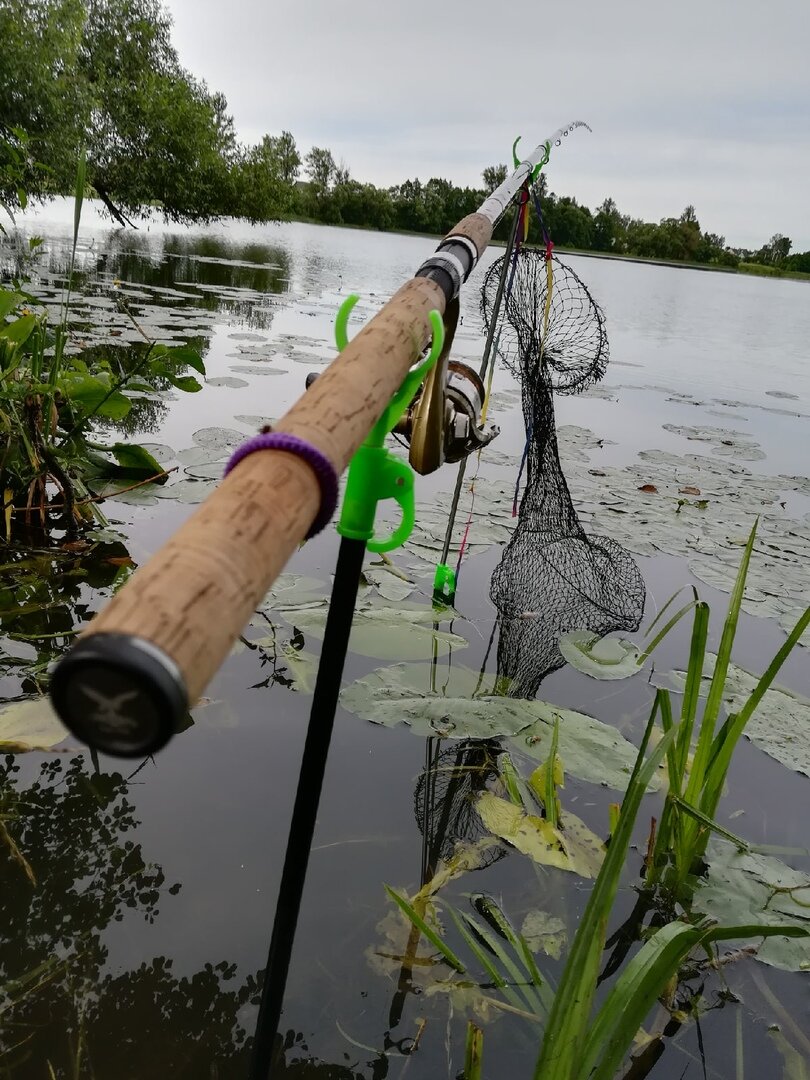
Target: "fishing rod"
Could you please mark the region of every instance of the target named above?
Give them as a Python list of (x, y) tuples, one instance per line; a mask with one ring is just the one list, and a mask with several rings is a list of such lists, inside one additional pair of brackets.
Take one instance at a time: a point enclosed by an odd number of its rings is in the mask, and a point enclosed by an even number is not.
[[(238, 449), (217, 489), (85, 627), (74, 647), (55, 665), (49, 688), (54, 707), (72, 733), (98, 750), (116, 756), (135, 757), (155, 752), (167, 742), (221, 665), (261, 600), (301, 542), (325, 528), (337, 506), (338, 479), (434, 334), (429, 313), (444, 315), (487, 248), (496, 224), (523, 186), (569, 133), (586, 124), (577, 120), (544, 140), (482, 204), (449, 232), (435, 251), (367, 324), (269, 432), (255, 436)], [(442, 463), (444, 445), (432, 445), (436, 467)]]
[[(350, 343), (345, 332), (354, 296), (342, 307), (335, 327), (339, 355), (271, 431), (268, 427), (235, 450), (220, 486), (89, 624), (74, 647), (54, 668), (49, 689), (55, 709), (72, 732), (98, 750), (125, 758), (152, 753), (164, 746), (223, 661), (266, 592), (300, 542), (319, 533), (331, 519), (337, 506), (339, 473), (352, 461), (338, 530), (342, 537), (282, 874), (257, 1023), (251, 1078), (261, 1080), (270, 1075), (281, 1044), (277, 1032), (365, 550), (385, 552), (405, 542), (414, 524), (413, 472), (405, 462), (391, 456), (383, 442), (392, 430), (406, 435), (412, 468), (424, 474), (483, 447), (498, 431), (482, 424), (483, 384), (476, 372), (449, 359), (460, 290), (488, 246), (495, 226), (509, 205), (548, 159), (552, 147), (583, 123), (575, 122), (542, 142), (484, 202), (447, 234), (435, 251)], [(391, 498), (401, 507), (401, 522), (389, 537), (373, 537), (377, 503)]]

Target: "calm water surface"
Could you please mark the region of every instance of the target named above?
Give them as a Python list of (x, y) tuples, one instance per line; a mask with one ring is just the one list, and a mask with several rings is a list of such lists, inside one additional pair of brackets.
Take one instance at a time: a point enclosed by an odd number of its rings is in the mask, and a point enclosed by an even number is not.
[[(3, 1076), (114, 1077), (244, 1077), (260, 969), (264, 966), (310, 699), (292, 687), (283, 654), (250, 641), (219, 671), (189, 729), (137, 770), (103, 758), (96, 773), (88, 753), (6, 757), (3, 785), (24, 795), (26, 853), (39, 883), (35, 889), (11, 857), (2, 864), (0, 999), (12, 981), (34, 971), (19, 1020), (1, 1031)], [(201, 393), (137, 408), (130, 434), (177, 449), (191, 447), (195, 432), (210, 425), (251, 431), (250, 416), (278, 417), (303, 391), (305, 375), (330, 359), (336, 308), (351, 290), (362, 296), (349, 329), (354, 331), (436, 246), (427, 239), (290, 224), (254, 228), (229, 222), (208, 229), (111, 231), (89, 206), (81, 236), (74, 340), (109, 349), (123, 346), (97, 329), (127, 326), (115, 306), (123, 293), (136, 320), (160, 341), (196, 340), (212, 381)], [(382, 883), (414, 893), (421, 882), (422, 839), (413, 811), (427, 747), (404, 726), (384, 728), (339, 711), (288, 985), (283, 1027), (290, 1032), (285, 1075), (307, 1077), (454, 1077), (463, 1066), (464, 1013), (439, 995), (412, 992), (397, 1000), (396, 964), (380, 964), (389, 909)], [(725, 427), (755, 439), (766, 455), (749, 466), (766, 475), (807, 475), (810, 392), (810, 292), (806, 284), (571, 257), (572, 264), (607, 313), (612, 359), (604, 384), (611, 396), (557, 399), (557, 422), (591, 429), (607, 443), (588, 454), (592, 467), (632, 464), (639, 451), (706, 452), (662, 424)], [(745, 742), (734, 764), (721, 818), (753, 841), (807, 848), (808, 781)], [(784, 974), (748, 958), (724, 971), (731, 994), (742, 1000), (746, 1076), (781, 1076), (782, 1062), (767, 1026), (790, 1018), (800, 1033), (810, 1030), (807, 976)], [(707, 989), (700, 1023), (684, 1024), (651, 1074), (658, 1079), (736, 1076), (737, 1011), (721, 979), (705, 974), (689, 984)], [(587, 882), (535, 869), (516, 852), (450, 886), (446, 895), (461, 905), (469, 891), (494, 894), (517, 923), (534, 907), (558, 913), (573, 931), (588, 894)], [(542, 698), (596, 715), (636, 740), (652, 695), (643, 678), (602, 684), (562, 668), (543, 681)], [(488, 644), (496, 615), (487, 593), (499, 552), (495, 547), (467, 562), (457, 604), (466, 621), (453, 627), (470, 645), (438, 662), (495, 670)], [(163, 498), (154, 505), (105, 504), (136, 564), (145, 561), (191, 510)], [(538, 1040), (525, 1021), (505, 1015), (486, 1025), (486, 1076), (529, 1077)], [(47, 238), (32, 286), (50, 304), (59, 299), (71, 210), (58, 204), (24, 220), (24, 228)], [(63, 632), (98, 608), (115, 574), (102, 566), (73, 586), (62, 565), (57, 574), (63, 624), (47, 623), (48, 633)], [(648, 586), (647, 619), (690, 577), (685, 561), (663, 554), (638, 560)], [(758, 672), (785, 638), (774, 621), (744, 617), (736, 661)], [(569, 779), (562, 801), (604, 836), (611, 792)], [(327, 592), (338, 540), (331, 528), (299, 552), (288, 569), (318, 579)], [(454, 354), (476, 363), (482, 347), (477, 287), (469, 285)], [(499, 450), (519, 455), (524, 438), (515, 395), (499, 414)], [(35, 612), (5, 637), (6, 655), (28, 661), (36, 651), (18, 632), (43, 633)], [(810, 691), (806, 650), (800, 648), (784, 669), (782, 681), (798, 692)], [(36, 692), (21, 667), (4, 668), (2, 695), (7, 701)], [(689, 641), (685, 628), (668, 639), (658, 663), (662, 670), (684, 661)], [(455, 469), (418, 482), (424, 500), (452, 489)], [(387, 663), (351, 654), (346, 683)], [(634, 904), (629, 887), (616, 906), (615, 926)], [(641, 817), (639, 843), (658, 804), (652, 796)], [(276, 618), (278, 644), (293, 638), (293, 627)], [(512, 379), (499, 369), (494, 390), (514, 390)], [(794, 516), (808, 514), (810, 501), (794, 495)], [(430, 597), (427, 571), (411, 601)], [(810, 870), (810, 858), (784, 856), (797, 869)], [(78, 957), (67, 976), (58, 965), (65, 956)], [(719, 604), (721, 594), (702, 584), (700, 593)], [(8, 629), (15, 598), (5, 604), (3, 631)], [(305, 649), (318, 654), (320, 641), (305, 635)], [(627, 884), (639, 870), (635, 852)], [(552, 978), (560, 965), (543, 959)], [(137, 347), (128, 329), (117, 336)]]

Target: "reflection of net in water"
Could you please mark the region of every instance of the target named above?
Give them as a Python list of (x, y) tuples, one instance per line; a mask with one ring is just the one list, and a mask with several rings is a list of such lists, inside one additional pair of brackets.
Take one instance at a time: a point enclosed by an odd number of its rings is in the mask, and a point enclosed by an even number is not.
[[(550, 276), (544, 252), (521, 249), (504, 302), (497, 350), (507, 368), (521, 380), (523, 413), (527, 431), (526, 480), (516, 529), (492, 577), (490, 594), (501, 616), (497, 671), (511, 680), (510, 696), (533, 698), (544, 676), (565, 663), (557, 645), (560, 633), (582, 629), (601, 636), (614, 630), (637, 630), (643, 611), (645, 595), (644, 582), (632, 557), (612, 539), (586, 535), (576, 515), (559, 460), (552, 393), (578, 393), (602, 377), (609, 357), (604, 315), (576, 273), (553, 257)], [(489, 326), (502, 262), (499, 258), (488, 270), (482, 289), (482, 315)]]
[[(475, 799), (499, 773), (497, 759), (502, 750), (498, 742), (486, 740), (468, 740), (452, 743), (442, 750), (440, 740), (429, 739), (427, 745), (426, 765), (418, 780), (414, 794), (416, 820), (423, 837), (422, 883), (432, 878), (440, 859), (446, 862), (450, 860), (458, 843), (472, 844), (488, 834), (475, 808)], [(489, 865), (507, 853), (503, 847), (493, 847), (476, 861), (479, 866)]]

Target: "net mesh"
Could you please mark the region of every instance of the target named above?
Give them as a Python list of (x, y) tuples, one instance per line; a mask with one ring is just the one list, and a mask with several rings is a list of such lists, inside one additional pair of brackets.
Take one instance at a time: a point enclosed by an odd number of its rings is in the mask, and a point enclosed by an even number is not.
[[(508, 370), (520, 380), (526, 435), (526, 482), (519, 510), (517, 527), (492, 577), (490, 595), (499, 612), (498, 673), (510, 681), (510, 696), (533, 698), (544, 676), (565, 663), (558, 647), (559, 634), (583, 629), (600, 636), (615, 630), (637, 630), (643, 611), (646, 588), (634, 559), (610, 537), (587, 536), (578, 519), (560, 463), (552, 392), (578, 393), (604, 376), (609, 354), (604, 315), (581, 279), (554, 256), (549, 267), (543, 251), (520, 249), (510, 270), (497, 342), (499, 354)], [(503, 256), (488, 269), (482, 288), (481, 308), (485, 324), (490, 325)]]
[[(424, 840), (423, 881), (432, 877), (439, 860), (450, 861), (458, 842), (471, 844), (489, 834), (475, 808), (475, 799), (499, 774), (497, 758), (502, 751), (499, 743), (493, 740), (463, 740), (442, 748), (440, 741), (430, 741), (426, 765), (419, 778), (414, 793), (414, 807), (416, 820)], [(489, 865), (507, 853), (504, 847), (495, 847), (479, 858), (479, 867)]]

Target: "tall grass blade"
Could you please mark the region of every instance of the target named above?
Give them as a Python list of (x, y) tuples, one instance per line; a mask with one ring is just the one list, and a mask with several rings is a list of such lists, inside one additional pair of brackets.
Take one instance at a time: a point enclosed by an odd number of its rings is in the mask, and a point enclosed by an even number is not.
[(675, 922), (667, 924), (645, 943), (625, 967), (606, 998), (585, 1041), (585, 1045), (572, 1080), (612, 1080), (644, 1020), (670, 978), (677, 973), (683, 961), (697, 945), (706, 946), (715, 941), (777, 936), (810, 936), (810, 930), (796, 926), (769, 926), (750, 924), (727, 927), (714, 927), (709, 919), (702, 919), (694, 925)]
[(694, 602), (697, 602), (699, 598), (695, 587), (691, 585), (686, 585), (677, 590), (669, 599), (659, 611), (645, 633), (645, 637), (649, 637), (655, 628), (662, 619), (669, 608), (673, 604), (680, 594), (686, 590), (692, 590)]
[(464, 1080), (482, 1080), (483, 1031), (472, 1022), (468, 1021), (465, 1053)]
[(523, 966), (531, 982), (537, 990), (544, 1011), (548, 1014), (553, 1004), (553, 993), (547, 981), (540, 972), (532, 952), (523, 935), (517, 932), (498, 905), (490, 898), (483, 895), (475, 900), (476, 906), (483, 918), (487, 919), (509, 943)]
[(573, 1080), (578, 1074), (578, 1063), (588, 1026), (608, 920), (616, 894), (640, 804), (650, 780), (677, 736), (678, 728), (671, 728), (645, 760), (653, 727), (660, 708), (659, 692), (649, 719), (610, 845), (574, 939), (568, 961), (557, 991), (534, 1074), (535, 1080)]
[[(545, 1011), (544, 1007), (531, 975), (519, 969), (506, 950), (492, 933), (469, 915), (462, 912), (461, 917), (470, 929), (498, 959), (503, 970), (522, 995), (530, 1012), (539, 1014)], [(522, 963), (522, 958), (518, 953), (518, 957)]]
[(751, 850), (751, 846), (741, 837), (722, 826), (707, 814), (689, 804), (684, 800), (675, 796), (672, 801), (677, 808), (695, 820), (706, 829), (723, 837), (735, 846), (741, 852), (746, 853)]
[(466, 970), (463, 963), (443, 940), (426, 922), (406, 899), (402, 897), (386, 884), (384, 888), (389, 896), (432, 945), (439, 951), (456, 971), (463, 974)]
[(638, 662), (639, 666), (642, 666), (656, 648), (675, 626), (685, 614), (697, 606), (698, 601), (694, 600), (681, 608), (665, 625), (659, 632), (639, 657)]
[(695, 608), (689, 658), (681, 714), (682, 722), (681, 733), (677, 742), (678, 752), (677, 770), (681, 778), (681, 785), (685, 775), (700, 695), (705, 659), (710, 613), (709, 605), (702, 601)]
[(714, 817), (735, 748), (747, 724), (787, 658), (802, 637), (810, 622), (810, 607), (807, 608), (784, 643), (778, 651), (741, 710), (729, 717), (718, 735), (708, 770), (708, 775), (701, 803), (701, 810)]
[[(465, 943), (488, 976), (493, 986), (500, 989), (512, 1007), (522, 1015), (526, 1014), (525, 1004), (517, 993), (492, 960), (480, 943), (470, 931), (458, 913), (448, 905), (447, 909)], [(538, 1022), (541, 1018), (532, 1008), (531, 1013)]]
[(757, 529), (756, 523), (749, 536), (731, 596), (712, 678), (703, 714), (699, 739), (686, 796), (689, 802), (696, 805), (698, 800), (695, 796), (702, 785), (715, 729), (716, 720), (719, 713), (745, 588), (746, 580)]

